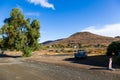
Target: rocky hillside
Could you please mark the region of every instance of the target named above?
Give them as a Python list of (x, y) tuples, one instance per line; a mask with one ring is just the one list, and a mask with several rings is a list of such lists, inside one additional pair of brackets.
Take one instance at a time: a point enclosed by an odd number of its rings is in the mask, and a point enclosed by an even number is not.
[(67, 38), (59, 40), (56, 40), (49, 43), (47, 45), (59, 44), (63, 45), (72, 44), (78, 44), (78, 43), (86, 45), (93, 45), (98, 44), (107, 45), (113, 41), (120, 40), (118, 38), (108, 37), (103, 36), (94, 34), (89, 32), (78, 32), (74, 34)]

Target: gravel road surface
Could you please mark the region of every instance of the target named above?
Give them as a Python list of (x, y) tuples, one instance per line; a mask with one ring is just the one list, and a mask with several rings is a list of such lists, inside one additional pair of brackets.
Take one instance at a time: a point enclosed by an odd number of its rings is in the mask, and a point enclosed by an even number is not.
[(92, 69), (90, 70), (91, 69), (87, 70), (89, 69), (76, 68), (64, 66), (54, 64), (46, 63), (35, 61), (31, 61), (19, 58), (0, 58), (0, 80), (120, 80), (120, 74), (108, 73), (109, 72), (100, 71)]

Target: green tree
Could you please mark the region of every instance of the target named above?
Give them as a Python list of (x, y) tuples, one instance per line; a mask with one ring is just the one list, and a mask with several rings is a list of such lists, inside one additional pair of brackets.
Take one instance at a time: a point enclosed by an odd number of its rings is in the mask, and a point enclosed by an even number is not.
[(119, 51), (120, 51), (120, 41), (115, 41), (111, 43), (107, 48), (107, 53), (105, 53), (109, 56), (117, 56)]
[(40, 35), (39, 28), (40, 30), (40, 25), (38, 20), (32, 20), (34, 21), (30, 24), (30, 28), (28, 30), (27, 35), (26, 33), (28, 41), (27, 44), (35, 50), (39, 48), (38, 40), (39, 40)]
[[(10, 17), (5, 19), (4, 22), (5, 24), (2, 26), (1, 31), (2, 38), (3, 40), (1, 45), (3, 45), (4, 49), (8, 49), (12, 50), (16, 49), (17, 50), (21, 50), (25, 53), (27, 53), (23, 50), (27, 49), (28, 51), (28, 49), (35, 50), (39, 48), (39, 45), (38, 40), (40, 36), (40, 31), (39, 33), (40, 27), (40, 25), (38, 20), (36, 20), (30, 21), (30, 18), (26, 19), (25, 18), (22, 12), (17, 8), (13, 8), (11, 12), (10, 13)], [(29, 52), (31, 52), (30, 50)]]
[[(113, 56), (117, 56), (119, 54), (120, 48), (120, 41), (117, 41), (113, 42), (108, 46), (106, 54), (109, 56), (109, 67), (107, 67), (111, 70), (115, 70), (112, 68), (112, 58)], [(118, 60), (117, 62), (119, 62)]]

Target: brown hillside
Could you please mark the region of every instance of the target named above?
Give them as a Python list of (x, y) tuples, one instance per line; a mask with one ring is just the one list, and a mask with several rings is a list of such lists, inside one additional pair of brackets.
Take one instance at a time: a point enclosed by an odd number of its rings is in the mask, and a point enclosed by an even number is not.
[(86, 45), (91, 45), (100, 44), (107, 45), (113, 41), (117, 40), (119, 40), (115, 38), (102, 36), (98, 35), (88, 32), (78, 32), (74, 34), (67, 38), (57, 41), (54, 42), (54, 41), (51, 43), (48, 44), (59, 44), (66, 45), (70, 43), (77, 44), (78, 43)]

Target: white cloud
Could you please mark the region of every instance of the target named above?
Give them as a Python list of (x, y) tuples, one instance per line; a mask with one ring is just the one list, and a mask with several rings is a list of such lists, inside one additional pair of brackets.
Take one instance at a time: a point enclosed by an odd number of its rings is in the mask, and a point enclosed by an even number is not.
[(51, 8), (54, 10), (55, 10), (54, 5), (48, 2), (48, 0), (26, 0), (30, 2), (30, 3), (34, 3), (36, 5), (41, 5), (42, 7)]
[(19, 8), (21, 12), (22, 11), (23, 13), (23, 11), (22, 7), (18, 4), (16, 4), (16, 8)]
[(102, 27), (98, 29), (97, 26), (91, 26), (82, 30), (82, 31), (86, 31), (90, 32), (101, 35), (106, 36), (112, 37), (119, 36), (120, 36), (120, 24), (108, 24), (110, 25), (105, 25)]
[(41, 15), (37, 12), (29, 12), (24, 14), (27, 16), (34, 16), (39, 17)]
[(46, 34), (48, 32), (44, 31), (40, 31), (41, 33)]

